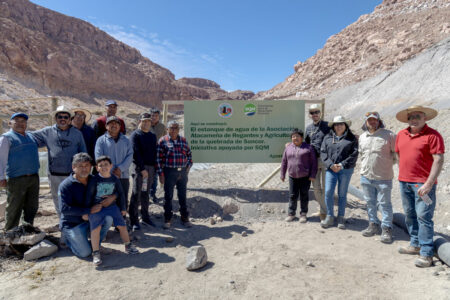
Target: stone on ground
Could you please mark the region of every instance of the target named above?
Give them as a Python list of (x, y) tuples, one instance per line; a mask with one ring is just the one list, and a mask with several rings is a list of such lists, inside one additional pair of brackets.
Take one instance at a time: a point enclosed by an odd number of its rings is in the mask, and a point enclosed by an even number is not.
[(11, 244), (16, 245), (26, 245), (31, 246), (35, 245), (40, 242), (46, 237), (46, 233), (45, 232), (42, 232), (33, 234), (26, 235), (22, 235), (18, 237), (15, 237), (11, 242)]
[(38, 258), (49, 256), (57, 252), (58, 248), (57, 246), (47, 240), (43, 240), (38, 244), (31, 248), (26, 252), (24, 254), (24, 259), (28, 261), (33, 260), (40, 259)]
[(186, 259), (186, 266), (187, 270), (191, 271), (196, 270), (201, 268), (207, 264), (207, 256), (206, 249), (202, 246), (193, 246), (188, 249)]
[(233, 214), (237, 213), (239, 210), (239, 206), (231, 201), (232, 200), (227, 200), (222, 207), (223, 213), (224, 215)]

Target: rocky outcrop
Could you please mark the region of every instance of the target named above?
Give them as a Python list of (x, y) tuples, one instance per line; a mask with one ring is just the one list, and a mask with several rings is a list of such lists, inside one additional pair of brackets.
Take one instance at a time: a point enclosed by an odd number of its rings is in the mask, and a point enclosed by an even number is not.
[(303, 62), (298, 62), (294, 66), (294, 73), (283, 82), (268, 91), (256, 94), (255, 98), (274, 99), (296, 95), (303, 98), (308, 98), (322, 96), (334, 90), (372, 77), (382, 72), (395, 70), (409, 59), (450, 35), (450, 2), (446, 0), (385, 0), (371, 14), (363, 15), (354, 23), (350, 25), (339, 33), (330, 37), (322, 49), (318, 50), (316, 54)]
[(215, 99), (215, 97), (224, 95), (230, 97), (218, 84), (212, 81), (200, 78), (175, 80), (174, 74), (141, 55), (139, 51), (113, 38), (101, 30), (84, 21), (58, 13), (34, 4), (26, 0), (0, 0), (0, 71), (8, 74), (42, 92), (87, 99), (94, 97), (121, 99), (147, 105), (157, 105), (161, 100), (196, 99)]

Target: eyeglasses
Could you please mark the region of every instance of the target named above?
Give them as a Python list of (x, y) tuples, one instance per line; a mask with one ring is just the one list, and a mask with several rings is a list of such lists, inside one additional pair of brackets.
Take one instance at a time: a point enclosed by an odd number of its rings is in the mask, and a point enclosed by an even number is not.
[(408, 115), (408, 120), (420, 120), (422, 119), (422, 115), (420, 114), (411, 114), (413, 115)]
[(69, 116), (65, 115), (57, 115), (56, 119), (57, 118), (59, 120), (68, 120), (69, 118)]
[(311, 115), (320, 114), (320, 111), (311, 111), (310, 113)]

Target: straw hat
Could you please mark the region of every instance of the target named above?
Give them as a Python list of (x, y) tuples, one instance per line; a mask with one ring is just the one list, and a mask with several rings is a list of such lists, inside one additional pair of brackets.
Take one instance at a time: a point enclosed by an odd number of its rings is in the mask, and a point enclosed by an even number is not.
[(396, 116), (397, 120), (404, 123), (408, 123), (408, 114), (412, 113), (413, 112), (420, 112), (424, 113), (426, 117), (425, 119), (428, 121), (436, 117), (438, 113), (437, 111), (431, 108), (426, 107), (418, 105), (414, 105), (397, 113)]
[(350, 127), (352, 123), (351, 121), (346, 119), (345, 117), (341, 116), (335, 116), (333, 120), (333, 121), (328, 123), (328, 126), (331, 127), (336, 123), (346, 123), (348, 127)]
[(86, 117), (85, 118), (85, 122), (88, 122), (91, 118), (92, 115), (88, 110), (80, 108), (75, 108), (74, 107), (73, 112), (75, 116), (76, 112), (82, 112), (84, 113)]
[(321, 106), (320, 104), (313, 104), (309, 107), (309, 111), (318, 111), (316, 110), (322, 111)]
[(53, 117), (57, 117), (55, 116), (59, 113), (65, 113), (69, 114), (69, 118), (72, 117), (73, 113), (72, 111), (68, 109), (63, 105), (59, 106), (58, 106), (56, 110), (53, 114)]

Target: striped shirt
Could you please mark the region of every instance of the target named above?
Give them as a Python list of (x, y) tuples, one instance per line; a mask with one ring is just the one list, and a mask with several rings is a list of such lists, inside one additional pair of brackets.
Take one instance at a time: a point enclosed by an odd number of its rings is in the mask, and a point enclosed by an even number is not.
[(176, 140), (172, 140), (169, 135), (164, 135), (159, 141), (157, 147), (157, 171), (161, 176), (164, 167), (175, 168), (189, 167), (193, 164), (192, 159), (191, 151), (185, 138), (180, 136), (178, 136)]

